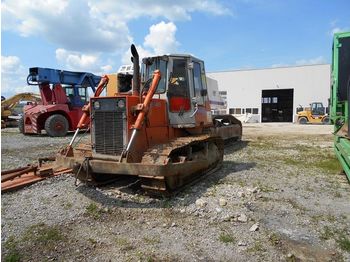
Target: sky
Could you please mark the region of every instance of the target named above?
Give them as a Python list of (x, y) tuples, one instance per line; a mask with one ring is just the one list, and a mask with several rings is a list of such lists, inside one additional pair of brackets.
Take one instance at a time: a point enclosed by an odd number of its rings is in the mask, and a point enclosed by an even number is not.
[(332, 37), (335, 32), (350, 31), (350, 0), (230, 0), (162, 0), (158, 1), (144, 0), (123, 1), (119, 0), (1, 0), (1, 95), (7, 97), (20, 92), (39, 92), (35, 87), (26, 85), (26, 78), (30, 67), (43, 67), (76, 71), (92, 72), (99, 75), (117, 72), (121, 65), (130, 63), (130, 44), (135, 43), (141, 57), (171, 53), (189, 53), (205, 61), (206, 71), (210, 72), (241, 69), (264, 68), (327, 63), (331, 63), (331, 53)]

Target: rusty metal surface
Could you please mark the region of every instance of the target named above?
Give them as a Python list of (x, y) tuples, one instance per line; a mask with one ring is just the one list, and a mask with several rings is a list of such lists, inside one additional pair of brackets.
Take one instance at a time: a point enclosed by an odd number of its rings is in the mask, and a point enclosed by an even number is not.
[[(187, 137), (181, 137), (167, 143), (155, 146), (146, 151), (142, 159), (141, 163), (132, 163), (120, 162), (114, 159), (106, 158), (107, 159), (84, 157), (74, 157), (56, 156), (56, 163), (73, 169), (73, 173), (81, 180), (88, 183), (95, 184), (104, 176), (107, 179), (117, 178), (121, 175), (128, 175), (137, 176), (141, 179), (143, 188), (147, 190), (160, 191), (165, 191), (169, 188), (174, 189), (191, 180), (194, 175), (204, 173), (216, 166), (223, 160), (223, 140), (219, 137), (214, 137), (208, 134), (203, 135)], [(191, 150), (192, 146), (196, 150)]]
[(1, 182), (5, 182), (9, 180), (13, 180), (15, 178), (30, 172), (36, 173), (37, 167), (38, 166), (26, 166), (28, 167), (24, 167), (11, 170), (7, 171), (6, 171), (3, 173), (1, 173)]
[(72, 170), (68, 168), (60, 167), (55, 166), (55, 164), (48, 164), (44, 165), (40, 162), (41, 168), (37, 165), (33, 165), (14, 169), (1, 172), (1, 191), (2, 193), (15, 190), (32, 184), (45, 179), (49, 177), (56, 176), (61, 174), (68, 173), (72, 172)]

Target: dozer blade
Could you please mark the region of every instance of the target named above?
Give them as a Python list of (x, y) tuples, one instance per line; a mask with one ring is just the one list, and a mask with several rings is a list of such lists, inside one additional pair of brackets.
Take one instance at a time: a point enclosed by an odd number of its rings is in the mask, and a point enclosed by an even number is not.
[[(2, 193), (19, 189), (45, 179), (51, 177), (66, 173), (70, 173), (73, 171), (69, 168), (61, 167), (56, 165), (53, 158), (46, 158), (44, 159), (39, 159), (37, 165), (27, 165), (29, 166), (3, 171), (1, 173), (1, 191)], [(47, 163), (48, 160), (52, 163)]]

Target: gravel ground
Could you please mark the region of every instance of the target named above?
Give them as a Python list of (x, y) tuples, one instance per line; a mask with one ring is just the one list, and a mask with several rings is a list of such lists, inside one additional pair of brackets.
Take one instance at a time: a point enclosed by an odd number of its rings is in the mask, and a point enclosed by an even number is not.
[[(146, 195), (138, 189), (125, 186), (131, 181), (125, 181), (99, 188), (88, 187), (84, 185), (75, 186), (73, 177), (66, 175), (49, 179), (18, 191), (2, 195), (1, 227), (2, 231), (2, 260), (13, 261), (221, 261), (350, 261), (350, 186), (333, 154), (331, 126), (302, 126), (291, 124), (245, 124), (243, 140), (226, 146), (224, 162), (220, 169), (189, 186), (170, 198), (157, 198)], [(44, 136), (23, 136), (14, 129), (4, 129), (1, 136), (2, 160), (1, 169), (13, 168), (33, 161), (37, 158), (53, 154), (63, 145), (67, 144), (71, 137), (61, 138), (51, 138)]]

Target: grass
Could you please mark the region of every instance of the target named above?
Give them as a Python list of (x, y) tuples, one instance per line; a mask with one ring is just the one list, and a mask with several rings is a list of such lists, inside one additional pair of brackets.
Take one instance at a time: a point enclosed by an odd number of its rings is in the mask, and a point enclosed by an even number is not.
[(24, 234), (23, 239), (25, 241), (29, 241), (39, 243), (37, 244), (47, 245), (63, 240), (63, 236), (58, 228), (54, 226), (49, 226), (43, 223), (39, 223), (41, 224), (34, 225), (28, 228)]
[(143, 240), (146, 244), (152, 245), (159, 244), (160, 242), (159, 238), (155, 237), (144, 237)]
[(41, 223), (34, 225), (30, 226), (23, 234), (21, 238), (17, 240), (12, 236), (4, 243), (4, 246), (7, 251), (3, 261), (12, 262), (21, 261), (23, 258), (19, 251), (19, 244), (29, 244), (30, 246), (37, 245), (46, 249), (52, 249), (55, 245), (55, 244), (59, 242), (64, 241), (64, 238), (58, 227), (54, 226), (49, 226), (43, 223)]
[(340, 172), (342, 168), (339, 162), (335, 156), (336, 155), (331, 154), (327, 154), (323, 160), (314, 163), (316, 167), (325, 171), (329, 172), (333, 172), (338, 171)]
[(345, 251), (350, 253), (350, 239), (348, 237), (341, 233), (336, 240), (336, 241), (341, 249)]
[(302, 212), (308, 211), (307, 210), (307, 208), (306, 208), (298, 203), (298, 202), (292, 199), (285, 199), (285, 201), (291, 205), (294, 209), (297, 209), (301, 211)]
[(4, 243), (4, 247), (7, 249), (7, 253), (5, 257), (4, 256), (4, 261), (9, 262), (15, 262), (20, 261), (22, 257), (18, 250), (17, 246), (18, 244), (14, 237), (12, 236)]
[(86, 212), (87, 214), (95, 219), (97, 219), (101, 217), (102, 211), (95, 203), (90, 203), (86, 208)]
[(320, 235), (320, 238), (323, 240), (328, 240), (334, 237), (334, 231), (329, 227), (327, 226), (326, 225)]
[(172, 206), (171, 199), (169, 198), (164, 198), (161, 203), (161, 207), (164, 208), (171, 208)]
[(255, 252), (265, 252), (266, 250), (261, 243), (262, 242), (257, 242), (259, 241), (255, 242), (253, 246), (248, 248), (247, 251), (250, 252), (254, 253)]
[(342, 230), (338, 229), (333, 229), (327, 226), (326, 225), (320, 235), (320, 238), (324, 240), (334, 239), (340, 248), (345, 251), (350, 253), (350, 241), (349, 236), (348, 236), (343, 233), (347, 230), (346, 229)]
[(281, 244), (281, 240), (279, 236), (275, 233), (272, 233), (269, 237), (269, 242), (274, 246), (279, 246)]
[(117, 245), (119, 246), (121, 250), (125, 251), (129, 251), (135, 249), (135, 247), (125, 238), (118, 237), (120, 238), (116, 238), (116, 240), (115, 240)]
[(343, 195), (339, 192), (338, 191), (334, 192), (334, 197), (337, 198), (341, 198), (342, 196)]
[(97, 244), (97, 241), (96, 240), (92, 238), (88, 238), (89, 243), (94, 244), (92, 245)]
[(65, 204), (64, 205), (64, 209), (67, 210), (71, 209), (73, 205), (72, 203), (68, 202)]
[(254, 186), (258, 187), (261, 191), (267, 193), (271, 192), (275, 192), (276, 190), (272, 187), (268, 185), (264, 184), (259, 181), (255, 183), (254, 182)]
[(219, 237), (219, 240), (224, 243), (226, 244), (231, 243), (235, 243), (235, 241), (236, 241), (234, 237), (226, 233), (221, 233)]

